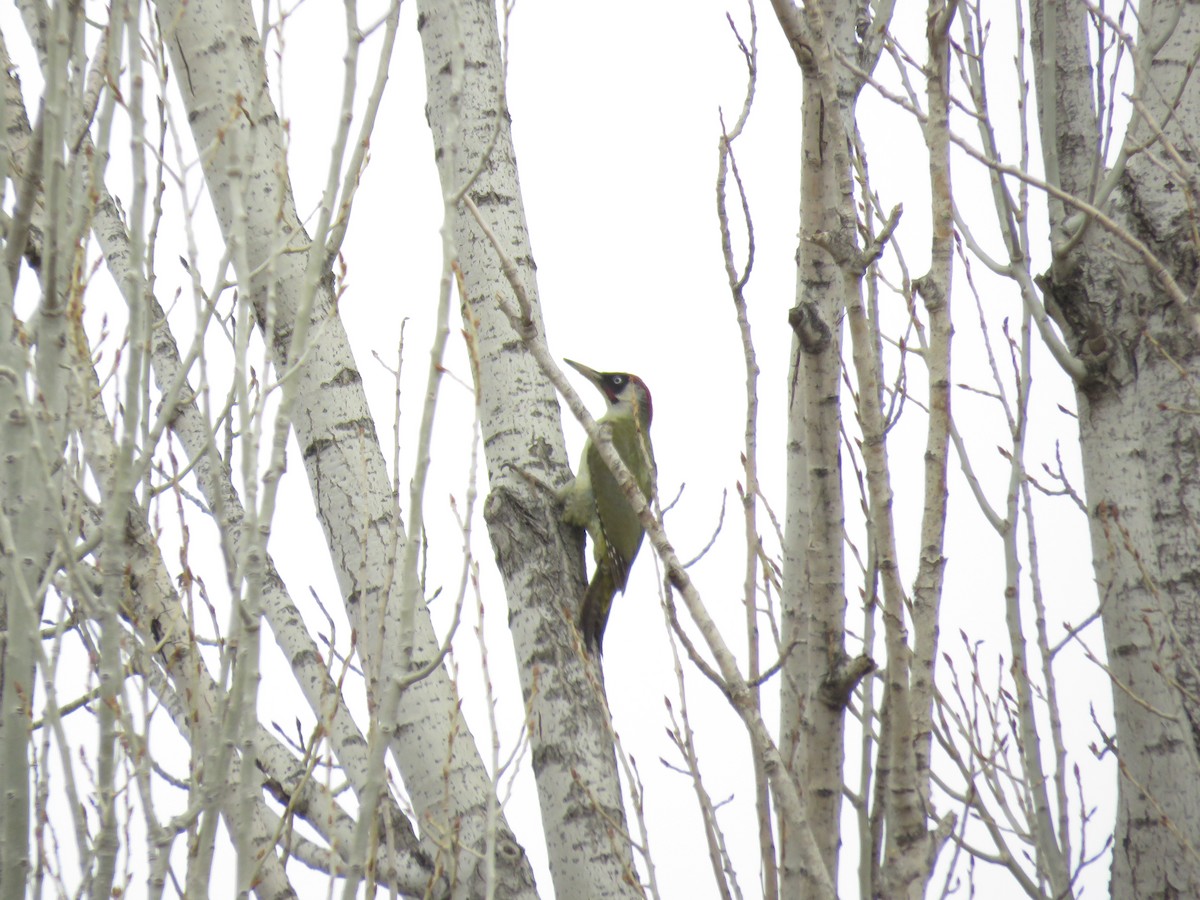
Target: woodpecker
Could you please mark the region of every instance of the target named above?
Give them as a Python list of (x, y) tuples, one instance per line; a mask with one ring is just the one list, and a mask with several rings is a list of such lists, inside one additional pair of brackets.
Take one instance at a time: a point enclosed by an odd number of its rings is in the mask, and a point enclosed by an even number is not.
[[(587, 647), (599, 654), (607, 620), (615, 593), (625, 589), (629, 572), (644, 536), (644, 529), (613, 474), (590, 439), (585, 444), (575, 480), (563, 487), (564, 521), (585, 528), (592, 540), (595, 569), (578, 612), (577, 623)], [(611, 428), (611, 440), (648, 502), (651, 495), (655, 465), (649, 435), (652, 412), (651, 394), (641, 379), (629, 373), (600, 372), (568, 359), (567, 363), (587, 378), (605, 397), (609, 408), (597, 424)]]

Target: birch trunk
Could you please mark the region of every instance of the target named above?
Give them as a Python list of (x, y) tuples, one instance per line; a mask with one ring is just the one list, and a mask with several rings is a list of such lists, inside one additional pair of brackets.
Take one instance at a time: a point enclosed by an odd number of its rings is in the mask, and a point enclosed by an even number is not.
[[(788, 478), (782, 607), (782, 637), (786, 655), (781, 690), (780, 747), (799, 783), (805, 786), (810, 823), (829, 876), (836, 882), (839, 860), (844, 751), (844, 706), (821, 701), (822, 685), (839, 678), (845, 663), (846, 586), (843, 557), (844, 511), (840, 459), (841, 323), (846, 293), (843, 274), (828, 252), (812, 242), (814, 234), (831, 234), (854, 243), (856, 217), (847, 146), (858, 84), (835, 59), (836, 52), (858, 60), (860, 49), (856, 28), (864, 11), (852, 5), (829, 2), (807, 5), (803, 11), (783, 0), (772, 3), (803, 74), (800, 231), (797, 259), (796, 303), (788, 317), (794, 332), (789, 375)], [(798, 838), (781, 822), (780, 860), (781, 896), (800, 896), (809, 875), (801, 869)]]
[[(66, 491), (61, 456), (66, 439), (69, 383), (67, 324), (77, 283), (75, 243), (84, 225), (78, 197), (89, 166), (80, 157), (63, 151), (63, 137), (80, 102), (81, 83), (67, 78), (67, 58), (79, 49), (78, 10), (58, 9), (54, 24), (61, 38), (54, 47), (61, 70), (46, 85), (47, 104), (33, 136), (16, 81), (8, 75), (10, 63), (6, 47), (0, 47), (0, 62), (5, 69), (0, 130), (6, 145), (0, 165), (0, 198), (7, 175), (20, 187), (5, 227), (4, 253), (0, 255), (0, 432), (3, 436), (0, 466), (0, 791), (4, 792), (0, 808), (0, 894), (16, 896), (23, 892), (33, 868), (29, 838), (31, 821), (30, 730), (35, 695), (36, 653), (49, 566), (62, 564), (54, 559), (73, 504)], [(36, 227), (39, 235), (43, 278), (32, 335), (23, 329), (15, 314), (15, 294), (29, 229)], [(113, 780), (102, 759), (98, 779), (100, 813), (106, 817), (113, 808)], [(105, 688), (112, 688), (112, 669), (104, 671)], [(52, 193), (50, 203), (38, 190), (44, 186)]]
[(1200, 84), (1191, 72), (1200, 38), (1200, 5), (1146, 1), (1138, 11), (1133, 118), (1112, 171), (1096, 158), (1101, 132), (1087, 38), (1089, 12), (1071, 0), (1033, 4), (1038, 105), (1049, 182), (1100, 209), (1110, 224), (1057, 200), (1050, 203), (1055, 257), (1043, 284), (1049, 307), (1088, 374), (1077, 381), (1079, 423), (1095, 565), (1114, 698), (1120, 778), (1111, 895), (1148, 898), (1200, 896), (1200, 779), (1197, 653), (1200, 648), (1200, 552), (1195, 523), (1200, 507), (1200, 486), (1195, 475), (1200, 439), (1195, 422), (1195, 380), (1200, 373), (1200, 348), (1193, 305), (1199, 253), (1194, 226), (1195, 136), (1200, 133)]
[[(496, 302), (497, 294), (511, 296), (512, 290), (494, 248), (465, 206), (456, 203), (445, 227), (451, 228), (466, 290), (463, 314), (467, 330), (473, 333), (478, 356), (477, 389), (491, 492), (484, 511), (505, 588), (524, 697), (530, 713), (533, 764), (555, 891), (558, 897), (620, 897), (641, 895), (630, 846), (607, 709), (599, 669), (586, 660), (572, 623), (585, 587), (580, 531), (561, 523), (561, 507), (551, 490), (570, 478), (556, 395)], [(495, 3), (490, 0), (427, 0), (421, 3), (418, 24), (425, 52), (429, 116), (444, 196), (454, 199), (477, 173), (467, 192), (499, 240), (532, 305), (536, 328), (541, 331), (535, 270), (520, 191), (507, 107), (503, 103), (504, 73)]]
[[(330, 262), (324, 249), (325, 232), (309, 239), (297, 217), (287, 177), (282, 129), (266, 89), (262, 49), (249, 7), (235, 1), (185, 5), (166, 0), (158, 8), (217, 216), (259, 325), (274, 348), (277, 369), (294, 381), (293, 425), (367, 673), (380, 730), (398, 764), (423, 829), (428, 852), (440, 860), (460, 896), (481, 896), (487, 867), (482, 865), (489, 832), (488, 798), (493, 785), (458, 709), (453, 683), (440, 665), (424, 678), (401, 688), (400, 647), (408, 642), (399, 625), (400, 588), (394, 548), (405, 540), (391, 497), (385, 465), (354, 359), (334, 302)], [(532, 872), (501, 815), (497, 825), (496, 884), (500, 894), (532, 895)], [(438, 642), (422, 602), (416, 610), (411, 659), (417, 669), (437, 653)]]

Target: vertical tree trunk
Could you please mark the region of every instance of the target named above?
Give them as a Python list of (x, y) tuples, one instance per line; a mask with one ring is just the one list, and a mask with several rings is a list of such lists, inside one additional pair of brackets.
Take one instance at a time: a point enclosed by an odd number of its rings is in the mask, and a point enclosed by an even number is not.
[[(0, 128), (12, 157), (3, 164), (19, 187), (0, 256), (0, 432), (3, 436), (0, 469), (0, 787), (0, 893), (22, 894), (34, 866), (30, 844), (30, 731), (35, 699), (36, 656), (47, 571), (64, 530), (65, 480), (62, 468), (54, 465), (66, 442), (69, 373), (67, 327), (68, 305), (77, 286), (75, 243), (82, 226), (77, 208), (85, 162), (64, 150), (63, 137), (81, 84), (67, 78), (66, 56), (79, 36), (79, 10), (63, 8), (55, 20), (61, 39), (54, 49), (60, 58), (45, 91), (52, 100), (43, 108), (35, 136), (30, 127), (15, 79), (5, 79)], [(32, 354), (16, 315), (15, 293), (29, 231), (38, 231), (43, 283), (37, 309), (38, 328)], [(102, 816), (113, 809), (111, 769), (98, 772), (97, 798)], [(40, 208), (44, 185), (54, 199)], [(11, 63), (4, 47), (0, 59), (7, 72)]]
[[(790, 314), (794, 330), (789, 397), (788, 495), (783, 607), (783, 647), (793, 649), (786, 662), (781, 713), (781, 747), (808, 793), (809, 815), (822, 857), (831, 874), (837, 871), (842, 780), (844, 710), (819, 702), (820, 683), (835, 672), (843, 656), (846, 607), (843, 556), (844, 515), (840, 464), (841, 286), (838, 268), (824, 251), (802, 239), (798, 253), (797, 303)], [(842, 197), (830, 165), (821, 161), (831, 153), (827, 143), (846, 139), (839, 117), (827, 122), (822, 97), (808, 78), (803, 100), (801, 234), (837, 229)], [(783, 896), (792, 896), (796, 886), (794, 835), (781, 834)]]
[(1193, 139), (1200, 133), (1200, 86), (1192, 72), (1200, 36), (1200, 7), (1193, 3), (1146, 2), (1139, 9), (1133, 118), (1115, 172), (1105, 169), (1095, 154), (1102, 136), (1092, 98), (1096, 96), (1088, 48), (1089, 13), (1073, 0), (1053, 0), (1032, 6), (1038, 101), (1048, 181), (1110, 215), (1116, 227), (1092, 219), (1067, 203), (1051, 202), (1054, 263), (1043, 283), (1049, 307), (1088, 374), (1077, 385), (1079, 422), (1096, 573), (1114, 698), (1117, 752), (1121, 771), (1111, 895), (1144, 898), (1200, 896), (1200, 759), (1198, 755), (1200, 636), (1200, 544), (1196, 532), (1200, 509), (1200, 431), (1197, 427), (1196, 377), (1200, 375), (1200, 348), (1190, 296), (1196, 288), (1198, 251), (1194, 217), (1197, 170)]
[[(265, 61), (250, 7), (238, 0), (188, 5), (166, 0), (157, 4), (196, 144), (205, 150), (201, 157), (214, 208), (265, 340), (271, 341), (280, 372), (295, 358), (293, 423), (307, 473), (373, 694), (373, 715), (401, 771), (430, 852), (448, 873), (458, 896), (481, 896), (488, 866), (480, 864), (494, 839), (496, 890), (504, 896), (533, 894), (532, 870), (501, 814), (492, 819), (487, 805), (494, 786), (460, 713), (454, 686), (442, 665), (401, 689), (400, 643), (409, 643), (398, 617), (400, 588), (395, 548), (404, 538), (360, 376), (337, 310), (325, 247), (328, 209), (311, 239), (297, 217), (287, 173), (282, 128), (266, 87)], [(422, 602), (411, 634), (413, 669), (435, 658), (440, 644)], [(357, 851), (365, 851), (366, 826), (359, 828)]]
[[(773, 0), (772, 4), (803, 75), (801, 168), (800, 242), (797, 251), (797, 295), (789, 320), (794, 332), (789, 379), (788, 483), (782, 607), (782, 631), (785, 659), (781, 691), (780, 746), (799, 782), (805, 786), (812, 830), (829, 876), (836, 884), (839, 862), (843, 784), (845, 708), (840, 702), (829, 702), (829, 686), (841, 684), (846, 676), (845, 624), (847, 607), (844, 562), (844, 504), (841, 479), (841, 325), (848, 297), (860, 298), (862, 270), (837, 263), (826, 248), (835, 245), (852, 255), (859, 241), (849, 146), (855, 105), (864, 72), (873, 71), (891, 11), (881, 7), (874, 22), (865, 4), (822, 2), (797, 6), (787, 0)], [(796, 837), (781, 824), (780, 871), (782, 896), (798, 896), (805, 883)]]
[[(484, 513), (504, 584), (524, 697), (531, 716), (532, 758), (555, 893), (560, 897), (622, 897), (642, 894), (632, 855), (600, 669), (586, 661), (572, 623), (585, 586), (580, 531), (561, 523), (561, 506), (550, 490), (570, 478), (557, 397), (497, 303), (496, 296), (513, 294), (496, 251), (467, 208), (457, 203), (448, 219), (463, 275), (465, 293), (463, 315), (478, 352), (477, 388), (490, 488)], [(425, 54), (429, 116), (444, 196), (452, 199), (470, 184), (468, 192), (512, 262), (541, 329), (535, 270), (520, 188), (507, 108), (503, 101), (504, 75), (496, 8), (493, 0), (421, 0), (418, 23)]]
[[(842, 273), (827, 252), (810, 241), (818, 232), (854, 239), (856, 217), (847, 149), (847, 127), (855, 98), (844, 69), (833, 60), (833, 48), (856, 53), (855, 21), (851, 5), (825, 2), (801, 10), (778, 0), (773, 4), (803, 73), (801, 171), (800, 240), (797, 252), (797, 295), (789, 317), (794, 333), (789, 376), (788, 491), (787, 495), (782, 633), (786, 657), (781, 700), (780, 746), (798, 780), (805, 788), (811, 827), (830, 878), (837, 883), (844, 756), (844, 708), (820, 701), (822, 683), (837, 676), (844, 660), (846, 597), (843, 557), (844, 510), (840, 462), (841, 322), (845, 292)], [(781, 827), (780, 872), (783, 896), (799, 896), (805, 882), (796, 835)]]

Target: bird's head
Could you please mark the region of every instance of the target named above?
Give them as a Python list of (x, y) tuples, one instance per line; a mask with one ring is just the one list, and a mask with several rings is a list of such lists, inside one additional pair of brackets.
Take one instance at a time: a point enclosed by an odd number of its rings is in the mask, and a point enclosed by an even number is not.
[(650, 392), (645, 384), (638, 376), (627, 373), (613, 372), (599, 372), (567, 358), (566, 362), (582, 374), (605, 396), (611, 411), (619, 414), (627, 411), (630, 416), (639, 416), (645, 427), (649, 427), (652, 417), (652, 400)]

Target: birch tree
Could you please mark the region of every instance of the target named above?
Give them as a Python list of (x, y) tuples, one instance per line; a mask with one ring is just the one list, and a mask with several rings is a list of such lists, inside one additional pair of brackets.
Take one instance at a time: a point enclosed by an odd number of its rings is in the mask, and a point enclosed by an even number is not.
[[(998, 67), (986, 12), (975, 4), (959, 4), (956, 56), (964, 109), (973, 117), (976, 132), (949, 130), (949, 139), (963, 151), (960, 166), (981, 165), (991, 179), (994, 219), (968, 213), (960, 193), (954, 194), (954, 226), (975, 259), (1012, 284), (1022, 300), (1016, 398), (1003, 401), (1014, 439), (1007, 509), (996, 509), (975, 489), (980, 505), (1006, 539), (1009, 599), (1020, 590), (1015, 542), (1018, 513), (1027, 519), (1038, 634), (1035, 641), (1022, 638), (1018, 611), (1010, 611), (1017, 732), (1031, 813), (1029, 824), (1038, 877), (1055, 897), (1076, 892), (1077, 862), (1089, 855), (1068, 824), (1063, 742), (1051, 662), (1061, 646), (1047, 638), (1027, 492), (1038, 483), (1021, 462), (1028, 413), (1030, 333), (1035, 334), (1074, 384), (1085, 489), (1076, 490), (1061, 467), (1047, 470), (1060, 494), (1072, 497), (1089, 520), (1106, 654), (1089, 650), (1112, 683), (1116, 733), (1100, 735), (1104, 752), (1116, 755), (1118, 799), (1110, 889), (1114, 896), (1183, 896), (1196, 891), (1193, 787), (1196, 746), (1189, 700), (1194, 661), (1186, 624), (1193, 592), (1185, 588), (1194, 535), (1171, 530), (1189, 520), (1187, 478), (1178, 466), (1188, 439), (1195, 321), (1192, 312), (1195, 237), (1188, 212), (1195, 169), (1188, 152), (1195, 30), (1186, 5), (1149, 3), (1133, 8), (1067, 2), (1029, 6), (1029, 46), (1025, 46), (1025, 12), (1017, 6), (1015, 122), (992, 99)], [(896, 93), (876, 80), (878, 93), (918, 116), (927, 138), (950, 129), (931, 92), (923, 109), (908, 84)], [(1041, 656), (1051, 745), (1035, 722), (1032, 661)], [(949, 22), (931, 9), (927, 34), (931, 62), (939, 45), (937, 24)], [(1031, 237), (1030, 214), (1046, 216), (1049, 247)], [(994, 231), (1002, 251), (992, 251), (982, 234)], [(961, 435), (953, 436), (965, 467), (968, 459)]]
[[(1061, 330), (1075, 379), (1089, 516), (1116, 714), (1120, 797), (1115, 838), (1113, 892), (1165, 897), (1186, 895), (1200, 888), (1196, 851), (1198, 825), (1195, 648), (1197, 542), (1190, 526), (1192, 417), (1197, 356), (1195, 303), (1197, 236), (1191, 220), (1197, 162), (1191, 149), (1200, 113), (1200, 85), (1191, 77), (1200, 18), (1189, 4), (1146, 3), (1133, 16), (1068, 4), (1035, 4), (1032, 9), (1037, 102), (1051, 226), (1051, 264), (1040, 281), (1047, 309)], [(1115, 98), (1103, 80), (1116, 59), (1131, 69), (1130, 118), (1123, 132), (1115, 120)], [(1088, 38), (1108, 55), (1097, 60)]]
[[(1008, 896), (1072, 897), (1107, 867), (1114, 897), (1197, 894), (1193, 479), (1195, 31), (1188, 5), (1149, 0), (1136, 10), (1069, 0), (1013, 6), (1013, 30), (993, 29), (978, 5), (930, 0), (923, 17), (888, 3), (789, 2), (687, 11), (729, 22), (723, 49), (745, 72), (711, 108), (716, 205), (707, 224), (715, 280), (699, 304), (661, 296), (681, 321), (719, 315), (742, 349), (744, 391), (737, 419), (697, 424), (742, 433), (739, 468), (686, 492), (737, 493), (741, 529), (722, 518), (709, 539), (678, 518), (674, 483), (645, 498), (559, 367), (547, 320), (561, 298), (541, 296), (532, 245), (552, 225), (527, 219), (512, 130), (510, 29), (540, 13), (482, 0), (344, 6), (339, 48), (319, 60), (342, 92), (320, 177), (301, 184), (282, 66), (299, 9), (240, 3), (28, 3), (3, 19), (0, 443), (0, 778), (4, 786), (0, 893), (129, 893), (305, 895), (314, 882), (347, 895), (613, 897), (715, 892), (723, 897), (940, 897), (995, 877)], [(606, 690), (614, 669), (638, 660), (588, 653), (573, 622), (586, 583), (582, 532), (563, 523), (558, 490), (570, 479), (563, 409), (596, 443), (646, 530), (663, 622), (655, 652), (673, 661), (674, 681), (653, 726), (696, 804), (672, 815), (697, 826), (695, 885), (660, 880), (647, 808), (660, 794), (620, 738)], [(416, 21), (441, 223), (437, 298), (404, 296), (394, 283), (357, 283), (351, 228), (381, 160), (373, 158), (404, 23)], [(793, 77), (800, 190), (777, 234), (797, 234), (791, 285), (765, 280), (763, 216), (777, 175), (738, 164), (771, 129), (758, 110), (765, 78)], [(364, 355), (348, 325), (351, 308), (435, 307), (427, 356), (397, 335), (391, 437), (365, 386)], [(289, 492), (303, 493), (303, 469), (337, 597), (287, 578), (277, 535)], [(464, 473), (449, 516), (431, 495), (437, 431), (453, 401), (456, 347), (469, 367)], [(1097, 591), (1075, 570), (1084, 613), (1053, 588), (1065, 533), (1090, 533)], [(736, 804), (708, 764), (710, 722), (736, 722), (743, 746)], [(875, 166), (903, 141), (879, 124), (913, 122), (920, 179), (878, 179)], [(484, 625), (507, 616), (516, 682), (494, 680), (501, 647)], [(1043, 452), (1052, 414), (1081, 454)], [(303, 706), (292, 734), (273, 705), (287, 688)], [(668, 340), (654, 365), (699, 369)], [(541, 834), (514, 827), (535, 791)], [(1055, 394), (1045, 359), (1072, 382), (1075, 402)], [(790, 342), (785, 366), (761, 369), (762, 350)], [(268, 635), (286, 660), (287, 682), (264, 659)], [(520, 713), (511, 732), (496, 713), (506, 692)], [(1065, 672), (1079, 664), (1094, 682), (1080, 697)], [(979, 619), (964, 624), (956, 606), (966, 584)], [(483, 700), (463, 695), (465, 668), (477, 669)], [(530, 796), (509, 796), (522, 766), (534, 776)], [(418, 399), (400, 390), (414, 364), (421, 372)], [(476, 557), (476, 528), (485, 528), (492, 552)], [(1116, 824), (1096, 812), (1116, 790)], [(763, 443), (784, 408), (787, 434)], [(448, 521), (462, 550), (442, 555)], [(396, 221), (418, 216), (397, 197)], [(998, 82), (1017, 100), (998, 109)], [(544, 841), (546, 873), (530, 859)]]

